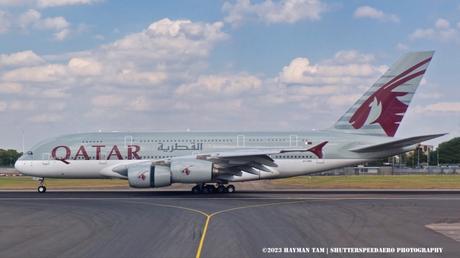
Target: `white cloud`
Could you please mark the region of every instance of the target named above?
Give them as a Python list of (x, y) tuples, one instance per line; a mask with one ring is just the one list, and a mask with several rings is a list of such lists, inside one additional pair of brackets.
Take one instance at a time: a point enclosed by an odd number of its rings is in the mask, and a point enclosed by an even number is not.
[(383, 21), (399, 22), (399, 18), (397, 15), (393, 14), (389, 14), (385, 13), (382, 11), (370, 6), (360, 6), (355, 10), (354, 15), (355, 18), (368, 18)]
[(68, 37), (70, 33), (70, 30), (66, 29), (64, 29), (62, 30), (57, 32), (53, 34), (55, 39), (59, 41), (62, 41)]
[(425, 107), (424, 110), (425, 111), (440, 112), (460, 112), (460, 102), (438, 102), (440, 103), (431, 104)]
[(22, 85), (18, 83), (8, 82), (0, 82), (0, 93), (19, 93), (23, 91), (23, 87)]
[(69, 60), (68, 66), (69, 68), (72, 73), (79, 76), (93, 76), (100, 75), (102, 72), (103, 67), (102, 64), (94, 60), (81, 58), (73, 58)]
[(41, 13), (33, 9), (30, 9), (25, 12), (21, 14), (17, 20), (18, 25), (23, 29), (25, 29), (32, 25), (36, 24), (41, 18)]
[(213, 45), (218, 42), (227, 38), (227, 34), (222, 32), (223, 22), (207, 23), (193, 22), (189, 20), (171, 20), (166, 18), (153, 23), (145, 30), (139, 33), (131, 34), (103, 47), (113, 55), (120, 57), (146, 59), (168, 59), (187, 58), (197, 56), (207, 56)]
[(28, 66), (40, 64), (44, 63), (44, 60), (39, 56), (32, 51), (30, 50), (26, 50), (28, 51), (14, 52), (16, 53), (6, 54), (1, 54), (0, 57), (0, 67), (9, 66), (13, 67), (22, 66)]
[(250, 75), (241, 74), (239, 75), (212, 75), (200, 76), (197, 81), (190, 83), (184, 84), (178, 87), (175, 91), (177, 95), (188, 96), (192, 95), (205, 96), (209, 96), (209, 94), (216, 95), (234, 95), (239, 94), (245, 92), (252, 91), (256, 90), (260, 88), (262, 83), (260, 79), (254, 76)]
[(57, 111), (63, 111), (67, 106), (68, 105), (64, 102), (60, 102), (52, 101), (47, 104), (47, 110), (56, 112)]
[(0, 6), (19, 6), (32, 4), (35, 1), (31, 0), (0, 0)]
[(62, 88), (54, 88), (50, 89), (46, 89), (41, 91), (40, 94), (42, 97), (56, 99), (65, 98), (70, 96), (67, 92), (66, 94), (66, 89)]
[(410, 38), (415, 39), (433, 38), (435, 36), (435, 32), (434, 29), (416, 29), (410, 36)]
[(399, 42), (396, 46), (396, 49), (401, 51), (405, 51), (409, 49), (409, 46), (403, 43)]
[[(174, 80), (183, 80), (196, 70), (205, 67), (200, 62), (205, 58), (217, 43), (226, 39), (228, 35), (221, 31), (223, 25), (221, 22), (209, 23), (193, 22), (189, 20), (177, 20), (163, 19), (153, 23), (144, 31), (128, 35), (119, 40), (102, 46), (93, 50), (60, 56), (59, 63), (48, 63), (34, 62), (25, 67), (5, 71), (1, 76), (2, 81), (39, 83), (46, 82), (54, 82), (63, 85), (71, 84), (77, 81), (81, 84), (90, 86), (99, 85), (110, 85), (103, 87), (134, 86), (146, 86), (159, 85), (170, 78), (168, 73), (174, 73)], [(32, 52), (26, 52), (30, 56), (35, 55), (31, 60), (43, 60)], [(4, 56), (10, 59), (18, 55)], [(54, 28), (63, 28), (63, 24)], [(55, 95), (55, 91), (50, 95)]]
[(10, 28), (11, 24), (11, 18), (9, 14), (7, 12), (0, 10), (0, 34), (3, 33), (7, 32)]
[(349, 63), (358, 64), (366, 64), (371, 63), (376, 60), (375, 59), (374, 55), (370, 54), (360, 53), (359, 51), (355, 50), (343, 50), (339, 51), (335, 54), (333, 59), (329, 59), (323, 63), (340, 64), (351, 64)]
[(42, 8), (57, 7), (62, 6), (81, 5), (85, 5), (97, 3), (103, 1), (101, 0), (0, 0), (0, 6), (29, 6)]
[(302, 100), (305, 96), (329, 95), (331, 95), (338, 91), (338, 87), (334, 86), (328, 86), (318, 87), (312, 86), (314, 87), (308, 86), (294, 86), (296, 87), (291, 87), (289, 90), (290, 94), (293, 94), (295, 98), (296, 97), (302, 96)]
[(362, 96), (359, 94), (345, 94), (341, 95), (337, 95), (331, 96), (327, 99), (327, 103), (330, 105), (333, 105), (342, 107), (347, 106), (351, 106), (354, 102), (358, 100), (359, 96), (360, 97)]
[(17, 100), (9, 103), (8, 108), (9, 110), (16, 111), (29, 111), (34, 109), (35, 107), (35, 103), (32, 101), (25, 101)]
[(62, 115), (50, 113), (46, 113), (48, 114), (43, 114), (35, 115), (31, 117), (30, 116), (27, 120), (34, 123), (52, 123), (60, 121), (63, 119)]
[(130, 110), (139, 111), (146, 111), (151, 109), (152, 107), (152, 101), (148, 99), (144, 96), (139, 96), (134, 99), (129, 101), (129, 102), (128, 106)]
[[(369, 63), (363, 62), (358, 60), (350, 59), (346, 62), (343, 61), (343, 54), (336, 55), (337, 63), (334, 63), (332, 59), (322, 64), (311, 64), (308, 58), (297, 58), (292, 60), (289, 65), (283, 67), (279, 77), (282, 82), (290, 84), (306, 84), (313, 85), (336, 84), (351, 84), (358, 80), (375, 76), (382, 73), (387, 68), (384, 66), (374, 66)], [(367, 56), (365, 60), (371, 60)]]
[(438, 40), (444, 42), (451, 42), (453, 41), (458, 42), (460, 39), (460, 28), (452, 27), (451, 26), (449, 21), (443, 18), (438, 18), (435, 23), (433, 27), (427, 28), (419, 28), (417, 29), (409, 35), (409, 38), (413, 40), (424, 39)]
[(92, 4), (102, 1), (100, 0), (38, 0), (37, 3), (38, 6), (42, 8), (51, 7), (63, 6), (76, 5), (83, 5)]
[(448, 29), (450, 27), (450, 23), (446, 19), (440, 18), (435, 22), (435, 27), (438, 29)]
[(32, 9), (30, 9), (20, 15), (15, 22), (16, 22), (17, 26), (23, 30), (35, 29), (44, 30), (50, 30), (55, 31), (54, 36), (55, 40), (64, 40), (70, 33), (70, 29), (71, 25), (65, 18), (61, 16), (53, 17), (45, 17), (44, 19), (39, 11)]
[(67, 71), (66, 66), (57, 64), (48, 64), (46, 65), (40, 66), (24, 67), (9, 71), (5, 72), (1, 78), (5, 81), (21, 82), (19, 81), (28, 82), (49, 82), (61, 80), (67, 77)]
[(153, 85), (158, 84), (162, 82), (167, 79), (167, 74), (163, 72), (141, 72), (133, 70), (127, 69), (123, 69), (115, 76), (107, 80), (111, 82), (112, 78), (114, 82), (123, 84), (140, 85)]
[(57, 31), (65, 29), (69, 27), (69, 24), (65, 18), (61, 16), (57, 17), (55, 17), (47, 18), (43, 19), (39, 25), (46, 29), (57, 30)]
[(92, 98), (91, 101), (92, 105), (98, 107), (105, 108), (109, 108), (118, 106), (124, 103), (125, 101), (123, 97), (119, 95), (114, 94), (111, 94), (107, 95), (99, 95)]
[(223, 6), (223, 10), (228, 13), (224, 20), (228, 23), (235, 25), (241, 24), (245, 20), (253, 18), (260, 20), (267, 23), (294, 23), (303, 20), (318, 20), (321, 18), (321, 14), (327, 10), (326, 4), (323, 3), (319, 0), (282, 0), (278, 2), (274, 2), (270, 0), (267, 0), (260, 3), (253, 3), (249, 0), (238, 0), (235, 2), (225, 2)]
[(371, 86), (383, 72), (387, 70), (387, 66), (383, 65), (374, 65), (375, 59), (374, 55), (359, 52), (355, 50), (347, 50), (343, 51), (339, 51), (331, 58), (322, 60), (315, 63), (311, 62), (307, 57), (302, 57), (294, 58), (290, 63), (283, 67), (277, 77), (263, 82), (262, 92), (255, 100), (260, 105), (269, 110), (274, 106), (286, 111), (291, 110), (316, 110), (315, 113), (328, 113), (351, 104)]
[(3, 101), (0, 101), (0, 112), (4, 112), (7, 108), (7, 103)]

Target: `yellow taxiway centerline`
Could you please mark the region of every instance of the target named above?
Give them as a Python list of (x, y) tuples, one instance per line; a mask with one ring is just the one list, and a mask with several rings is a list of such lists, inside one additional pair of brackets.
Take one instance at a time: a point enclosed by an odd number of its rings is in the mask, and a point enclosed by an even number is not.
[(243, 206), (231, 208), (215, 212), (208, 215), (206, 215), (206, 220), (202, 231), (202, 235), (199, 244), (196, 254), (195, 258), (201, 258), (201, 254), (202, 248), (204, 244), (205, 239), (209, 223), (212, 217), (223, 213), (242, 209), (253, 208), (269, 206), (284, 204), (288, 204), (304, 202), (303, 200), (301, 201), (282, 202), (270, 203), (253, 205)]
[(198, 258), (202, 257), (201, 256), (201, 251), (203, 246), (207, 231), (209, 222), (211, 218), (212, 214), (210, 215), (206, 215), (206, 220), (203, 228), (202, 233), (198, 247), (195, 257)]

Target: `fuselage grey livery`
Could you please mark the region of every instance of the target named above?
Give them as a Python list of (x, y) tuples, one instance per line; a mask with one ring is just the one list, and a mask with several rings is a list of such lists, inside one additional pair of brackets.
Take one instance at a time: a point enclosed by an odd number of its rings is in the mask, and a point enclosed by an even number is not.
[(191, 189), (195, 192), (231, 192), (235, 189), (231, 182), (281, 178), (305, 175), (357, 164), (413, 150), (421, 142), (438, 137), (445, 134), (423, 135), (400, 139), (394, 137), (415, 92), (433, 56), (433, 51), (409, 53), (400, 58), (355, 104), (329, 129), (304, 132), (174, 132), (136, 133), (110, 132), (86, 133), (66, 135), (42, 141), (28, 151), (16, 162), (15, 167), (24, 174), (40, 178), (39, 192), (46, 192), (43, 182), (44, 178), (115, 178), (128, 179), (130, 187), (149, 188), (168, 186), (174, 183), (184, 183), (197, 184)]

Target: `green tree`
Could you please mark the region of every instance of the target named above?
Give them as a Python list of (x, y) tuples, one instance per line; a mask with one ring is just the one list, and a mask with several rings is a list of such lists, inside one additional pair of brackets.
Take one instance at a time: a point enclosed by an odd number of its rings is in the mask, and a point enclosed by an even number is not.
[(441, 163), (448, 164), (451, 164), (460, 163), (460, 137), (456, 137), (446, 142), (441, 143), (438, 147), (440, 164)]
[(19, 153), (15, 150), (11, 149), (6, 150), (2, 149), (0, 149), (0, 166), (13, 166), (16, 161), (22, 154), (23, 153)]

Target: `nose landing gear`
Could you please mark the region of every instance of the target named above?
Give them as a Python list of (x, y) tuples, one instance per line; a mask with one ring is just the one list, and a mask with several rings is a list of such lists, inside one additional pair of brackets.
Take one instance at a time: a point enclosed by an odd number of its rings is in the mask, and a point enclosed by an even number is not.
[(225, 185), (220, 183), (216, 186), (212, 184), (198, 184), (192, 188), (192, 192), (195, 193), (231, 193), (235, 192), (235, 188), (234, 185), (230, 185), (226, 186)]
[(38, 181), (39, 181), (39, 185), (37, 189), (38, 192), (41, 193), (45, 193), (46, 191), (46, 186), (44, 184), (44, 180), (46, 179), (42, 178), (39, 178)]

